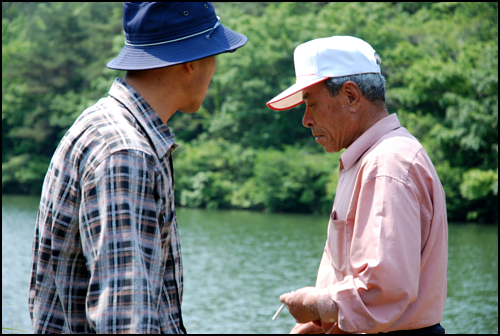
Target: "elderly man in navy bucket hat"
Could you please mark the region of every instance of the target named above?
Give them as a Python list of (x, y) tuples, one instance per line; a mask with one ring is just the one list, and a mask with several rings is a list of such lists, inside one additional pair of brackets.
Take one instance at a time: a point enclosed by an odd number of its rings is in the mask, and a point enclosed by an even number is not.
[(123, 80), (116, 78), (107, 96), (82, 113), (62, 139), (52, 159), (44, 182), (34, 236), (29, 299), (29, 309), (35, 333), (185, 333), (181, 311), (183, 287), (183, 269), (174, 203), (174, 179), (171, 153), (177, 146), (166, 123), (175, 112), (194, 113), (200, 108), (216, 66), (215, 55), (236, 50), (247, 42), (247, 38), (223, 26), (210, 3), (124, 3), (125, 46), (118, 56), (106, 65), (110, 68), (128, 71)]

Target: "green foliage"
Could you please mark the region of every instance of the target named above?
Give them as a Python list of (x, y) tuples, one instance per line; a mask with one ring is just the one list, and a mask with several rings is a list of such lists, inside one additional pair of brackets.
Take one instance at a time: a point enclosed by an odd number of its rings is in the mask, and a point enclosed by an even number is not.
[(335, 192), (338, 175), (338, 163), (339, 155), (313, 154), (306, 150), (296, 147), (286, 147), (284, 151), (244, 148), (239, 144), (232, 143), (220, 138), (208, 140), (203, 137), (188, 144), (183, 144), (175, 151), (175, 190), (177, 201), (181, 206), (215, 208), (234, 208), (273, 211), (287, 211), (313, 213), (326, 213), (331, 208)]
[[(338, 174), (338, 155), (312, 154), (300, 148), (286, 147), (284, 151), (269, 150), (260, 152), (256, 159), (254, 170), (255, 182), (258, 191), (255, 197), (262, 202), (267, 210), (276, 211), (326, 213), (331, 207), (335, 193), (330, 192), (335, 189)], [(330, 184), (335, 184), (332, 188)]]
[[(120, 32), (121, 14), (120, 4), (102, 3), (83, 3), (65, 2), (63, 3), (2, 3), (2, 191), (18, 193), (24, 192), (39, 193), (51, 157), (60, 139), (82, 111), (104, 95), (112, 82), (111, 71), (103, 71), (103, 64), (112, 57), (110, 36)], [(103, 91), (98, 83), (103, 80), (107, 82)]]
[(478, 169), (472, 169), (463, 174), (463, 182), (460, 186), (460, 190), (463, 197), (470, 200), (483, 198), (492, 193), (497, 196), (498, 192), (498, 172), (493, 170), (485, 171)]
[(245, 149), (239, 144), (235, 144), (219, 139), (208, 140), (205, 136), (190, 143), (180, 143), (180, 147), (174, 152), (176, 200), (183, 206), (217, 208), (228, 208), (233, 206), (232, 200), (232, 193), (252, 175), (253, 164), (255, 153), (253, 149)]
[[(250, 41), (234, 53), (217, 55), (217, 69), (201, 109), (195, 114), (176, 113), (168, 122), (182, 146), (175, 152), (177, 203), (187, 206), (218, 208), (236, 208), (277, 211), (328, 212), (335, 192), (338, 156), (324, 153), (301, 123), (304, 108), (300, 105), (288, 111), (276, 112), (268, 109), (265, 103), (295, 82), (293, 52), (296, 46), (311, 39), (336, 35), (352, 35), (368, 41), (381, 57), (387, 90), (386, 102), (389, 112), (397, 114), (403, 126), (420, 140), (434, 163), (446, 193), (450, 221), (498, 222), (498, 4), (485, 2), (473, 3), (330, 3), (214, 3), (223, 24), (247, 36)], [(106, 93), (114, 78), (122, 73), (105, 68), (105, 64), (119, 52), (123, 45), (121, 3), (2, 3), (2, 192), (39, 193), (50, 158), (60, 139), (78, 115)]]

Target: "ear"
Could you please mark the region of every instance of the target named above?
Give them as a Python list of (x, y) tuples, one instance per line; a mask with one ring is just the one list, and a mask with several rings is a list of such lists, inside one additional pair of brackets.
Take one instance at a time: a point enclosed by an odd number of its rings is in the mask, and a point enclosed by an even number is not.
[(354, 113), (359, 109), (361, 101), (362, 95), (359, 88), (355, 83), (351, 81), (347, 81), (343, 86), (341, 90), (341, 94), (346, 97), (345, 98), (344, 97), (345, 101), (341, 102), (344, 103), (348, 106), (349, 110), (349, 112)]
[(187, 62), (182, 64), (184, 69), (188, 74), (192, 74), (194, 71), (194, 67), (193, 63), (195, 62)]

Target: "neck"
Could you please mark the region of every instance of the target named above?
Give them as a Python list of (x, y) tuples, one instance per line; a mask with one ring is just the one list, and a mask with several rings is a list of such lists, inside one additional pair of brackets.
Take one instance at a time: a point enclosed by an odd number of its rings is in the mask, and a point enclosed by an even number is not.
[(385, 117), (389, 115), (385, 105), (376, 105), (371, 103), (368, 108), (369, 110), (365, 113), (361, 113), (361, 119), (357, 127), (354, 138), (353, 142), (358, 138), (366, 131), (379, 121)]
[(141, 71), (128, 71), (124, 77), (123, 80), (137, 91), (154, 110), (165, 125), (170, 118), (178, 109), (177, 99), (178, 95), (175, 85), (176, 81), (171, 78), (167, 75), (159, 73), (160, 71), (169, 68), (165, 68), (161, 69), (156, 69)]
[(366, 120), (364, 124), (365, 124), (363, 132), (367, 130), (379, 121), (385, 117), (389, 115), (387, 110), (385, 106), (377, 106), (369, 116)]

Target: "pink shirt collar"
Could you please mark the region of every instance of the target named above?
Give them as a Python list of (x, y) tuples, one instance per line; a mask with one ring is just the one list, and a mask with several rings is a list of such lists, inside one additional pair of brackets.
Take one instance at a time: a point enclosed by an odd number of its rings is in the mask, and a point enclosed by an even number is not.
[(346, 149), (340, 156), (340, 169), (348, 170), (363, 154), (363, 153), (379, 140), (382, 136), (397, 128), (402, 127), (395, 113), (385, 117), (384, 117), (367, 130)]

